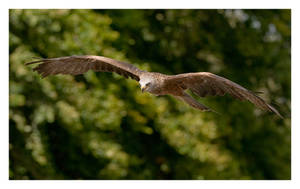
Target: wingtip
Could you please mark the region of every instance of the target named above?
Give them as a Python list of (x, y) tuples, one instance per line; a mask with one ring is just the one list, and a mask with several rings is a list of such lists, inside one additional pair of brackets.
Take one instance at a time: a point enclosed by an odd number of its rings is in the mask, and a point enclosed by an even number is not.
[(264, 92), (262, 91), (254, 91), (255, 94), (264, 94)]
[(37, 63), (41, 63), (49, 59), (45, 58), (37, 57), (32, 57), (32, 59), (37, 59), (35, 60), (30, 62), (26, 62), (25, 64), (26, 66), (29, 65)]
[(44, 60), (40, 59), (42, 60), (30, 61), (32, 62), (27, 62), (23, 65), (27, 65), (25, 66), (29, 65), (42, 62)]
[(278, 111), (277, 113), (275, 112), (281, 119), (285, 119), (284, 118)]
[(285, 119), (284, 118), (279, 112), (279, 111), (275, 109), (275, 108), (270, 105), (268, 105), (270, 111), (274, 113), (280, 117), (281, 119)]
[(209, 111), (217, 114), (218, 115), (222, 115), (222, 114), (214, 110), (210, 109)]

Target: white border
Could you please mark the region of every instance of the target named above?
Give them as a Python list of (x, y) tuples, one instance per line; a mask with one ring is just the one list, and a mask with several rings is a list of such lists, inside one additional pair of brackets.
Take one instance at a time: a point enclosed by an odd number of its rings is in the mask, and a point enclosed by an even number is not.
[(1, 36), (0, 34), (1, 40), (1, 57), (4, 59), (1, 61), (0, 76), (1, 76), (0, 81), (1, 82), (0, 86), (4, 88), (2, 88), (0, 93), (1, 95), (0, 100), (1, 98), (1, 109), (0, 118), (1, 122), (0, 127), (1, 128), (0, 135), (1, 133), (0, 140), (1, 140), (0, 145), (0, 154), (1, 152), (0, 159), (1, 167), (0, 171), (1, 179), (8, 178), (8, 169), (9, 171), (8, 162), (8, 158), (9, 160), (8, 153), (8, 123), (9, 119), (8, 114), (9, 105), (8, 80), (8, 53), (9, 55), (8, 48), (9, 43), (8, 36), (8, 10), (2, 10), (2, 8), (0, 12), (0, 16), (2, 23), (0, 24), (4, 27), (1, 30)]
[[(298, 162), (300, 161), (299, 150), (299, 135), (300, 131), (299, 116), (297, 117), (296, 105), (299, 105), (299, 99), (300, 93), (297, 87), (299, 76), (299, 66), (300, 62), (299, 57), (300, 52), (299, 45), (300, 32), (299, 27), (299, 20), (300, 12), (296, 5), (297, 1), (287, 0), (222, 0), (218, 1), (214, 0), (203, 1), (199, 0), (170, 1), (156, 0), (139, 1), (135, 0), (111, 0), (107, 1), (95, 0), (66, 1), (60, 0), (39, 1), (31, 0), (8, 0), (4, 6), (2, 1), (1, 4), (0, 16), (1, 22), (1, 58), (2, 58), (0, 79), (2, 91), (1, 92), (1, 128), (0, 145), (1, 149), (0, 164), (1, 168), (0, 172), (1, 180), (1, 185), (5, 188), (48, 188), (58, 187), (61, 188), (70, 186), (73, 188), (95, 187), (114, 188), (158, 188), (197, 188), (201, 187), (230, 188), (253, 188), (258, 186), (265, 188), (270, 187), (275, 188), (299, 188), (299, 170), (300, 166)], [(8, 8), (101, 8), (191, 8), (199, 8), (203, 9), (208, 8), (256, 8), (260, 9), (267, 8), (292, 8), (292, 63), (292, 110), (292, 177), (292, 181), (8, 181), (8, 63)]]
[(173, 9), (177, 8), (182, 9), (194, 9), (199, 8), (203, 9), (212, 8), (259, 8), (291, 8), (294, 1), (292, 0), (265, 0), (267, 1), (259, 0), (206, 0), (208, 1), (200, 0), (196, 1), (196, 0), (151, 0), (144, 1), (140, 0), (108, 0), (104, 1), (98, 0), (74, 0), (70, 1), (66, 0), (52, 0), (46, 1), (28, 0), (24, 1), (20, 0), (9, 0), (9, 8), (85, 8), (89, 9), (94, 8), (130, 8), (130, 9), (135, 8), (161, 8), (165, 9), (166, 8)]

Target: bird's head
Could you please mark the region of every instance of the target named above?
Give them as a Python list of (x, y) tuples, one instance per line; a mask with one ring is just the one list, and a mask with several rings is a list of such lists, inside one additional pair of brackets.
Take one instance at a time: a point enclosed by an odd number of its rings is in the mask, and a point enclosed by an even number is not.
[(142, 92), (151, 92), (153, 87), (152, 83), (153, 85), (153, 83), (151, 79), (149, 78), (141, 78), (141, 80), (139, 82)]

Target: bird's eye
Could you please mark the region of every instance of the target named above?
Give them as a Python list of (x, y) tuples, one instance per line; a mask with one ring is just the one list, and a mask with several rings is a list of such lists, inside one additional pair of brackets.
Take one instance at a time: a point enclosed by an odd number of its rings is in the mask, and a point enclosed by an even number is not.
[(146, 86), (149, 86), (150, 84), (151, 83), (147, 83)]

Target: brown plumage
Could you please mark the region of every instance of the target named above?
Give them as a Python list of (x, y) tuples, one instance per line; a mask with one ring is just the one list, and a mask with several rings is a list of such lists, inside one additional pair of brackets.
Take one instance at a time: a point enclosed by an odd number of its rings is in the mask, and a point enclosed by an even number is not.
[(200, 97), (213, 96), (221, 96), (228, 94), (240, 100), (248, 100), (261, 109), (273, 112), (282, 118), (279, 112), (275, 108), (268, 104), (261, 98), (252, 92), (237, 84), (227, 79), (208, 72), (189, 73), (174, 75), (167, 75), (159, 73), (143, 71), (130, 64), (105, 57), (99, 56), (71, 56), (67, 57), (53, 58), (42, 59), (25, 64), (27, 65), (41, 63), (33, 69), (44, 77), (51, 75), (62, 74), (68, 74), (75, 75), (82, 74), (90, 70), (101, 72), (115, 72), (127, 78), (129, 77), (139, 82), (143, 91), (149, 92), (155, 95), (172, 95), (179, 99), (184, 101), (194, 108), (204, 111), (210, 111), (212, 110), (203, 105), (190, 96), (185, 91), (188, 89)]
[(90, 56), (72, 56), (56, 58), (44, 59), (39, 59), (39, 60), (27, 63), (25, 64), (28, 65), (38, 63), (43, 63), (32, 69), (42, 75), (43, 78), (49, 75), (64, 74), (78, 75), (87, 72), (88, 70), (92, 70), (100, 72), (114, 72), (119, 74), (127, 78), (130, 77), (138, 81), (139, 81), (139, 75), (142, 71), (130, 64), (122, 62), (108, 58), (99, 56)]

